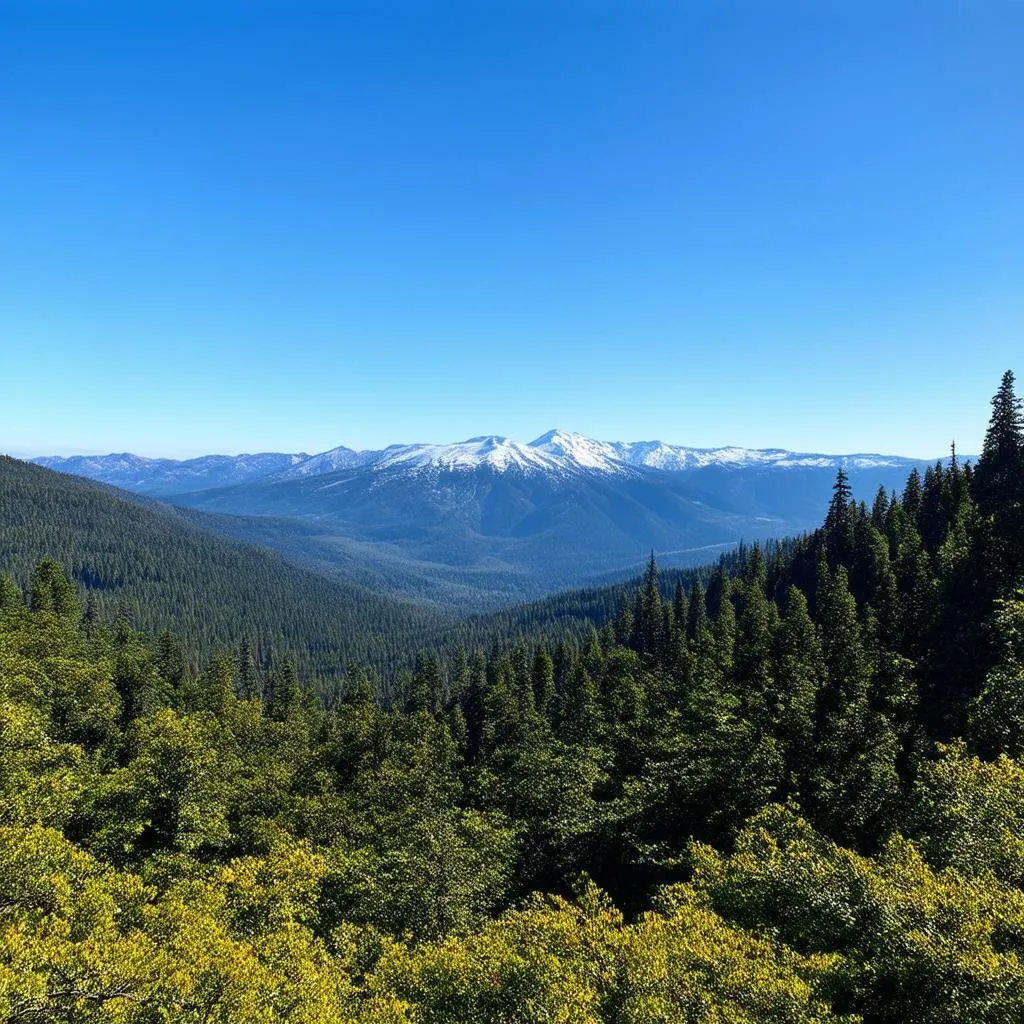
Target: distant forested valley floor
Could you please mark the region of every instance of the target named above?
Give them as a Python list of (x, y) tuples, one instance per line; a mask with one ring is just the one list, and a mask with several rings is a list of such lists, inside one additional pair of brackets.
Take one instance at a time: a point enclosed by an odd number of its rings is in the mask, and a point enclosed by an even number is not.
[(1008, 1024), (1024, 1017), (1024, 421), (1010, 371), (995, 394), (982, 453), (974, 466), (952, 458), (863, 504), (840, 469), (821, 528), (794, 540), (744, 547), (707, 569), (660, 573), (654, 559), (634, 586), (593, 588), (468, 621), (320, 577), (262, 549), (208, 534), (185, 512), (10, 459), (0, 461), (0, 683), (0, 1022), (492, 1024), (826, 1024)]

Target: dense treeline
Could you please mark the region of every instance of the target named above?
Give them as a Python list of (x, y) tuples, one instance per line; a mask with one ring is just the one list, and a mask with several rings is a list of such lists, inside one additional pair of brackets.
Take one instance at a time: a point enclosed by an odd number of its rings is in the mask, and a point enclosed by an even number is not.
[[(216, 650), (248, 645), (261, 675), (272, 674), (282, 658), (292, 657), (302, 680), (329, 696), (348, 667), (362, 663), (386, 679), (412, 664), (417, 649), (489, 646), (496, 638), (507, 640), (525, 635), (555, 639), (563, 635), (581, 635), (590, 622), (603, 623), (614, 616), (621, 598), (621, 585), (570, 591), (503, 611), (454, 620), (451, 614), (394, 600), (359, 586), (334, 581), (288, 562), (270, 550), (227, 540), (205, 527), (214, 518), (0, 456), (0, 568), (27, 590), (34, 566), (49, 557), (61, 563), (74, 582), (91, 621), (112, 625), (120, 619), (152, 636), (171, 628), (189, 666), (195, 670)], [(676, 570), (661, 581), (666, 587), (681, 579), (689, 586), (706, 572), (702, 570)]]
[(426, 651), (375, 700), (367, 672), (349, 672), (325, 705), (304, 691), (288, 662), (261, 679), (246, 648), (189, 673), (169, 634), (154, 646), (123, 625), (113, 631), (84, 617), (74, 587), (53, 561), (36, 568), (27, 605), (11, 580), (0, 585), (0, 1012), (6, 1020), (124, 1021), (601, 1022), (823, 1022), (991, 1024), (1020, 1020), (1024, 996), (1024, 427), (1011, 373), (1004, 376), (977, 467), (950, 460), (868, 505), (855, 502), (841, 473), (822, 529), (770, 552), (754, 547), (700, 579), (665, 592), (653, 559), (643, 584), (604, 625), (580, 639), (516, 641), (443, 659)]
[[(497, 638), (510, 641), (523, 637), (556, 641), (564, 636), (583, 637), (591, 625), (599, 628), (616, 617), (621, 610), (624, 597), (638, 586), (640, 575), (625, 582), (559, 591), (539, 600), (465, 618), (446, 628), (439, 636), (449, 648), (461, 644), (467, 647), (489, 646)], [(671, 598), (680, 583), (687, 592), (699, 581), (706, 584), (713, 567), (701, 565), (690, 568), (672, 569), (660, 572), (658, 582), (663, 597)], [(737, 548), (722, 555), (718, 564), (733, 572), (748, 548), (741, 542)], [(792, 541), (769, 541), (767, 550), (788, 549)]]
[[(338, 582), (288, 562), (269, 549), (227, 540), (205, 527), (213, 517), (179, 509), (100, 484), (0, 456), (0, 571), (9, 573), (27, 591), (34, 567), (44, 558), (59, 561), (74, 582), (91, 621), (112, 625), (120, 619), (153, 636), (171, 628), (191, 669), (196, 670), (214, 651), (248, 645), (261, 675), (273, 674), (280, 659), (292, 657), (302, 680), (329, 695), (349, 666), (360, 662), (387, 679), (402, 667), (411, 667), (417, 648), (472, 647), (526, 635), (556, 638), (566, 634), (580, 635), (590, 622), (602, 623), (615, 615), (622, 589), (619, 585), (568, 592), (535, 603), (456, 621), (451, 614), (391, 599), (360, 586)], [(703, 570), (680, 574), (688, 583)]]
[(196, 668), (210, 653), (246, 638), (260, 664), (267, 666), (286, 652), (296, 659), (303, 678), (336, 676), (351, 662), (364, 661), (386, 671), (406, 662), (408, 648), (434, 636), (447, 617), (359, 587), (336, 582), (290, 564), (273, 552), (226, 540), (192, 524), (188, 516), (169, 506), (92, 482), (0, 456), (0, 567), (27, 589), (34, 566), (45, 557), (60, 561), (76, 584), (91, 617), (110, 625), (121, 617), (135, 628), (154, 634), (173, 626), (189, 663)]

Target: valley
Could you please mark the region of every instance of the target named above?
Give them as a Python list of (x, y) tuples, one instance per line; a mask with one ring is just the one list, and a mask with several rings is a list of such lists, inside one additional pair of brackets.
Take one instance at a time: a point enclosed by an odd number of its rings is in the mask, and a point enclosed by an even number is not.
[(399, 597), (466, 614), (538, 598), (555, 590), (636, 575), (653, 549), (664, 566), (697, 565), (742, 542), (796, 535), (814, 526), (826, 505), (836, 470), (843, 467), (859, 500), (872, 501), (878, 489), (900, 488), (910, 468), (925, 469), (929, 461), (869, 454), (839, 456), (737, 448), (697, 449), (654, 442), (601, 442), (562, 431), (549, 431), (527, 445), (490, 435), (451, 445), (395, 445), (375, 452), (336, 448), (318, 455), (210, 456), (178, 463), (124, 456), (35, 459), (44, 466), (110, 483), (190, 509), (196, 523), (231, 538), (272, 548), (293, 563), (343, 582), (369, 586)]

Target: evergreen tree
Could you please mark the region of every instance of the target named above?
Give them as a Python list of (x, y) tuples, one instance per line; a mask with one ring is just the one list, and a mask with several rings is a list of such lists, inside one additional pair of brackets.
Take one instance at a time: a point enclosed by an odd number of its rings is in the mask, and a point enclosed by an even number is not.
[(523, 713), (523, 695), (510, 656), (505, 652), (492, 659), (492, 669), (489, 674), (492, 678), (485, 696), (485, 708), (483, 749), (488, 758), (493, 760), (507, 754), (509, 750), (518, 746), (532, 730), (533, 723), (526, 720)]
[(619, 596), (618, 608), (614, 624), (615, 631), (618, 642), (623, 645), (630, 644), (634, 636), (635, 622), (631, 601), (625, 592)]
[(1015, 379), (1012, 371), (1007, 370), (1004, 374), (999, 388), (992, 400), (992, 412), (973, 480), (974, 492), (982, 516), (996, 515), (1019, 503), (1024, 485), (1024, 417), (1021, 400), (1015, 395)]
[(466, 722), (467, 748), (467, 757), (470, 763), (474, 763), (480, 756), (484, 739), (486, 711), (486, 696), (488, 688), (486, 659), (483, 650), (476, 650), (468, 687), (463, 699), (463, 709)]
[(468, 734), (465, 716), (461, 706), (456, 702), (450, 708), (446, 719), (447, 725), (453, 741), (462, 757), (466, 757)]
[(948, 523), (945, 496), (946, 486), (943, 469), (941, 462), (927, 468), (924, 476), (921, 499), (917, 516), (917, 525), (925, 548), (932, 556), (936, 555), (945, 536)]
[(375, 691), (370, 671), (367, 666), (361, 665), (351, 667), (347, 680), (347, 686), (344, 692), (344, 703), (356, 707), (368, 707), (373, 704)]
[(177, 690), (181, 687), (185, 674), (184, 653), (178, 636), (170, 627), (166, 627), (161, 633), (157, 641), (156, 658), (157, 669), (162, 679), (172, 692)]
[(870, 706), (872, 673), (845, 567), (840, 565), (832, 574), (823, 561), (819, 568), (819, 590), (818, 601), (823, 658), (826, 674), (825, 684), (819, 692), (816, 736), (818, 765), (813, 786), (814, 801), (819, 817), (830, 834), (847, 841), (872, 846), (890, 829), (900, 800), (900, 782), (896, 766), (902, 750), (890, 724)]
[(1002, 753), (1014, 758), (1024, 758), (1024, 591), (1020, 591), (1013, 599), (997, 599), (994, 629), (994, 647), (999, 653), (999, 660), (987, 676), (982, 690), (970, 707), (968, 730), (976, 750), (984, 757), (993, 758)]
[(900, 634), (900, 605), (898, 585), (895, 571), (892, 564), (889, 545), (885, 537), (874, 525), (873, 521), (866, 516), (858, 518), (855, 530), (856, 551), (853, 568), (856, 579), (855, 594), (861, 604), (872, 608), (878, 619), (880, 632), (886, 643), (891, 646), (897, 644)]
[(600, 695), (604, 719), (613, 726), (636, 728), (644, 717), (646, 707), (647, 693), (643, 684), (642, 663), (635, 652), (618, 648), (608, 656), (601, 675)]
[(915, 524), (922, 499), (922, 490), (920, 473), (915, 466), (910, 472), (900, 502), (902, 508)]
[(710, 631), (710, 622), (706, 605), (705, 591), (701, 582), (697, 581), (692, 589), (687, 620), (687, 633), (691, 641), (696, 641), (701, 635)]
[(451, 689), (450, 698), (456, 702), (461, 702), (470, 685), (471, 670), (467, 651), (463, 644), (458, 644), (452, 657), (451, 679)]
[(122, 717), (125, 724), (149, 715), (168, 703), (170, 686), (161, 678), (157, 661), (144, 636), (122, 622), (118, 626), (115, 640), (116, 654), (112, 681), (121, 698)]
[(442, 672), (439, 659), (436, 652), (421, 650), (417, 655), (411, 682), (411, 688), (406, 700), (405, 710), (409, 713), (436, 709), (439, 705), (442, 689)]
[(260, 687), (255, 660), (249, 638), (245, 635), (239, 642), (236, 660), (237, 680), (237, 687), (239, 695), (244, 699), (252, 699), (260, 697)]
[(1006, 371), (992, 403), (993, 411), (976, 469), (972, 478), (972, 486), (981, 522), (978, 566), (977, 570), (989, 599), (999, 596), (1008, 598), (1024, 581), (1024, 415), (1014, 389), (1015, 380), (1012, 371)]
[(24, 609), (24, 595), (14, 579), (5, 574), (0, 574), (0, 613), (10, 613)]
[(202, 700), (202, 708), (221, 718), (227, 712), (237, 698), (235, 678), (236, 678), (236, 666), (232, 659), (224, 655), (215, 655), (210, 661), (202, 680), (203, 695)]
[(75, 589), (59, 563), (52, 559), (47, 559), (39, 563), (33, 575), (31, 587), (30, 610), (35, 611), (49, 611), (60, 617), (77, 623), (80, 613), (79, 601)]
[(763, 591), (763, 572), (754, 571), (744, 588), (743, 604), (737, 631), (735, 665), (735, 687), (744, 716), (763, 723), (767, 713), (766, 705), (774, 691), (772, 653), (775, 632), (778, 624), (778, 613), (774, 603), (769, 602)]
[(298, 706), (301, 698), (301, 694), (297, 670), (294, 660), (290, 656), (282, 659), (272, 672), (267, 712), (269, 717), (277, 721), (285, 721)]
[(790, 587), (787, 596), (786, 607), (775, 641), (774, 663), (775, 689), (768, 709), (772, 731), (779, 741), (792, 787), (803, 787), (811, 770), (815, 727), (815, 717), (818, 695), (825, 678), (824, 660), (816, 627), (810, 617), (806, 597), (797, 587)]
[(686, 687), (681, 703), (686, 720), (693, 723), (705, 720), (707, 715), (715, 716), (725, 700), (723, 691), (725, 680), (723, 660), (719, 657), (715, 634), (707, 612), (703, 587), (698, 580), (694, 586), (691, 596), (688, 618), (689, 653), (687, 674), (684, 680)]
[(534, 655), (532, 669), (532, 682), (535, 705), (539, 713), (546, 718), (550, 715), (556, 695), (555, 682), (554, 662), (547, 650), (544, 646), (537, 646)]
[(688, 603), (685, 590), (681, 580), (678, 580), (674, 592), (672, 607), (674, 625), (677, 631), (685, 633), (688, 614)]
[(712, 631), (714, 636), (715, 654), (718, 661), (720, 673), (725, 685), (731, 685), (735, 660), (735, 652), (737, 628), (735, 607), (732, 598), (732, 585), (730, 577), (724, 567), (720, 564), (710, 580), (708, 593), (710, 606), (715, 609)]
[(834, 566), (838, 564), (851, 565), (855, 546), (854, 539), (855, 504), (852, 498), (852, 491), (845, 471), (841, 466), (837, 471), (836, 479), (833, 486), (833, 493), (825, 520), (824, 531), (828, 548), (830, 564)]
[(653, 551), (647, 565), (642, 588), (639, 595), (634, 615), (632, 647), (650, 661), (654, 661), (663, 647), (663, 619), (658, 570)]
[(599, 739), (601, 718), (597, 687), (580, 658), (575, 657), (568, 669), (560, 702), (559, 735), (564, 741), (581, 746), (595, 745)]
[(871, 513), (871, 520), (876, 529), (881, 532), (884, 530), (890, 502), (889, 496), (884, 486), (885, 485), (881, 485), (876, 493), (873, 503)]

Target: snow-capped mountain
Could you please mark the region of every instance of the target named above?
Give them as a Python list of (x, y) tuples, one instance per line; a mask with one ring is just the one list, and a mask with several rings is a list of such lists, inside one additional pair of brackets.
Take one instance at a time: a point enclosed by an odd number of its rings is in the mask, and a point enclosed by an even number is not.
[(379, 451), (356, 451), (343, 446), (310, 458), (276, 474), (275, 480), (297, 479), (345, 469), (369, 467), (379, 470), (438, 471), (469, 471), (484, 468), (500, 472), (571, 474), (584, 473), (629, 474), (631, 469), (642, 468), (671, 472), (683, 472), (715, 466), (730, 468), (771, 467), (783, 469), (805, 467), (832, 469), (898, 468), (915, 464), (915, 460), (894, 456), (871, 454), (835, 455), (791, 452), (783, 449), (753, 449), (738, 447), (697, 448), (666, 444), (661, 441), (637, 442), (599, 441), (578, 433), (554, 429), (525, 444), (499, 435), (484, 435), (456, 443), (394, 445)]
[(294, 479), (330, 473), (365, 465), (375, 460), (381, 453), (377, 451), (359, 451), (343, 446), (339, 446), (314, 456), (303, 456), (294, 463), (286, 468), (274, 473), (274, 479)]
[(526, 443), (493, 434), (452, 444), (404, 444), (364, 452), (342, 446), (314, 455), (213, 456), (179, 462), (126, 455), (35, 460), (58, 469), (87, 476), (194, 509), (209, 528), (277, 549), (287, 558), (346, 579), (378, 577), (400, 593), (474, 605), (474, 593), (494, 601), (531, 596), (640, 564), (652, 549), (670, 563), (702, 560), (739, 541), (798, 534), (819, 524), (828, 504), (837, 467), (846, 469), (856, 497), (870, 501), (879, 487), (902, 488), (910, 469), (925, 463), (895, 456), (864, 454), (834, 455), (736, 447), (694, 448), (660, 442), (608, 442), (556, 429)]
[(623, 459), (617, 444), (590, 439), (579, 433), (568, 432), (555, 429), (547, 432), (529, 443), (529, 448), (548, 454), (563, 465), (571, 465), (582, 469), (600, 472), (621, 472), (624, 466), (629, 464), (628, 460)]
[(737, 447), (695, 448), (655, 441), (639, 442), (599, 441), (577, 433), (555, 429), (527, 443), (496, 435), (484, 435), (449, 444), (396, 444), (380, 450), (356, 450), (343, 445), (315, 455), (268, 453), (235, 456), (213, 455), (186, 460), (146, 458), (126, 453), (102, 456), (42, 457), (31, 460), (46, 467), (88, 477), (146, 494), (165, 495), (204, 490), (260, 480), (274, 481), (297, 480), (351, 470), (371, 469), (377, 472), (421, 472), (490, 470), (499, 473), (573, 475), (590, 473), (631, 475), (638, 468), (679, 474), (711, 467), (734, 469), (759, 468), (877, 469), (910, 467), (917, 461), (896, 456), (872, 454), (832, 455)]
[(379, 472), (470, 471), (485, 469), (501, 472), (560, 474), (595, 471), (602, 472), (624, 472), (628, 467), (615, 457), (612, 446), (585, 438), (581, 435), (552, 431), (527, 444), (497, 435), (483, 435), (455, 443), (393, 445), (379, 451), (357, 451), (338, 449), (311, 458), (277, 475), (277, 479), (297, 479), (335, 470), (357, 467), (369, 467)]
[(613, 449), (619, 459), (631, 465), (639, 465), (671, 472), (678, 472), (712, 466), (743, 468), (758, 466), (769, 466), (781, 468), (805, 467), (854, 469), (911, 466), (918, 460), (896, 456), (862, 453), (847, 455), (830, 455), (792, 452), (782, 449), (752, 449), (740, 447), (694, 448), (669, 445), (659, 441), (652, 442), (612, 443), (609, 447)]
[(384, 450), (371, 464), (375, 470), (434, 470), (467, 471), (485, 468), (500, 472), (511, 471), (552, 473), (568, 468), (557, 460), (527, 445), (496, 435), (484, 435), (453, 444), (430, 444), (396, 445)]
[(555, 429), (527, 443), (496, 435), (484, 435), (449, 444), (396, 444), (380, 450), (356, 450), (342, 445), (315, 455), (272, 453), (204, 456), (186, 460), (147, 458), (127, 453), (100, 456), (38, 457), (33, 462), (61, 471), (87, 477), (150, 496), (167, 497), (245, 484), (273, 483), (330, 477), (340, 472), (422, 476), (443, 473), (486, 472), (528, 477), (575, 478), (588, 475), (634, 477), (644, 471), (686, 475), (709, 470), (837, 470), (906, 470), (918, 462), (897, 456), (870, 454), (832, 455), (737, 447), (694, 448), (657, 441), (637, 442), (599, 441), (578, 433)]
[(791, 452), (783, 449), (753, 449), (731, 446), (712, 448), (696, 448), (666, 444), (661, 441), (635, 442), (604, 442), (591, 439), (577, 433), (553, 430), (530, 442), (530, 447), (552, 454), (564, 461), (585, 468), (606, 472), (620, 472), (623, 466), (643, 467), (670, 472), (679, 472), (712, 466), (743, 468), (758, 466), (772, 466), (782, 468), (805, 467), (854, 469), (910, 466), (915, 460), (900, 457), (873, 454), (829, 455)]

